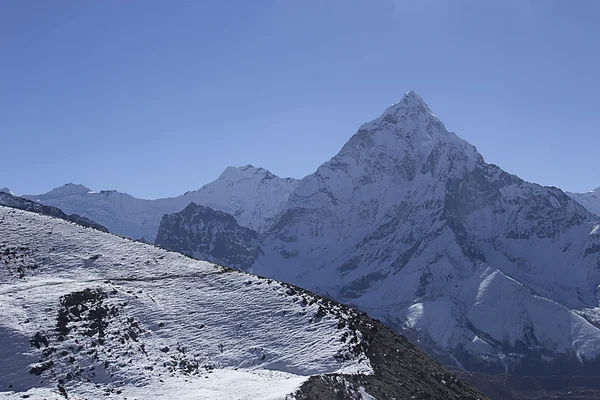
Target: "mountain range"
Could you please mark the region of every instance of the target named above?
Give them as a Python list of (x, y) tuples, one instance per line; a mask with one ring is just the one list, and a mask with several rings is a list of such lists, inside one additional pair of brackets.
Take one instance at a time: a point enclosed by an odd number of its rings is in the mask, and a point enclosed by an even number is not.
[(361, 400), (394, 398), (483, 400), (487, 398), (433, 361), (403, 338), (365, 314), (293, 286), (197, 260), (147, 244), (116, 236), (76, 222), (11, 207), (0, 206), (0, 399), (136, 399), (160, 398), (183, 399), (346, 399)]
[(139, 199), (127, 194), (112, 190), (93, 191), (82, 185), (70, 183), (41, 195), (26, 195), (22, 197), (45, 204), (58, 207), (66, 213), (74, 213), (83, 215), (105, 226), (111, 231), (130, 238), (143, 239), (154, 243), (162, 215), (180, 211), (192, 202), (227, 212), (235, 217), (241, 225), (261, 232), (269, 221), (277, 215), (291, 192), (297, 184), (297, 180), (279, 178), (264, 169), (248, 165), (240, 168), (228, 167), (217, 180), (204, 186), (198, 190), (185, 192), (182, 196), (152, 200)]
[(94, 193), (81, 185), (67, 185), (43, 195), (24, 197), (90, 218), (122, 236), (150, 239), (160, 246), (264, 276), (288, 282), (354, 306), (413, 339), (438, 360), (469, 370), (521, 374), (595, 374), (599, 372), (600, 332), (600, 229), (595, 191), (590, 194), (565, 194), (561, 189), (529, 183), (484, 160), (475, 147), (448, 130), (416, 93), (410, 92), (376, 119), (361, 126), (337, 155), (301, 180), (279, 178), (263, 169), (250, 166), (227, 169), (216, 181), (179, 197), (146, 201), (113, 191)]

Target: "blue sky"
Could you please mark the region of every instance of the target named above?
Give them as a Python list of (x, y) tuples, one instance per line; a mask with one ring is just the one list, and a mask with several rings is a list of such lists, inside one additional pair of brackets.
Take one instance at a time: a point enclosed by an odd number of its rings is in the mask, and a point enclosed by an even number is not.
[(82, 183), (95, 190), (114, 189), (147, 198), (171, 196), (195, 189), (216, 178), (226, 166), (251, 164), (264, 167), (281, 176), (301, 177), (314, 171), (321, 163), (334, 156), (361, 124), (374, 118), (409, 90), (418, 92), (449, 129), (475, 145), (487, 160), (528, 180), (573, 191), (588, 191), (600, 185), (597, 161), (600, 145), (600, 50), (600, 2), (593, 0), (563, 1), (541, 0), (466, 1), (388, 0), (330, 0), (74, 1), (11, 0), (0, 2), (0, 130), (2, 149), (0, 184), (19, 194), (42, 193), (67, 182)]

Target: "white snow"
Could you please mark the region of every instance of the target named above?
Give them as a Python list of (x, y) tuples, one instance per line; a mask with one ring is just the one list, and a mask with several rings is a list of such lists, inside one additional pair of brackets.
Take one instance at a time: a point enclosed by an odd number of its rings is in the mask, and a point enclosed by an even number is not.
[(358, 391), (361, 396), (363, 400), (377, 400), (376, 398), (368, 393), (365, 388), (361, 386), (362, 387), (359, 387)]
[[(597, 227), (594, 218), (575, 202), (569, 201), (558, 190), (524, 182), (485, 162), (474, 147), (447, 130), (417, 94), (411, 92), (376, 119), (363, 125), (334, 158), (317, 168), (317, 172), (302, 179), (289, 198), (273, 227), (263, 239), (264, 254), (252, 269), (255, 273), (291, 282), (351, 304), (400, 328), (412, 332), (439, 351), (449, 352), (463, 348), (475, 354), (502, 358), (505, 351), (498, 343), (510, 346), (523, 341), (530, 350), (583, 355), (589, 360), (600, 353), (593, 346), (600, 346), (600, 330), (579, 315), (581, 310), (598, 310), (600, 282)], [(446, 185), (457, 185), (452, 195), (477, 191), (456, 207)], [(470, 259), (458, 244), (466, 240), (477, 252)], [(444, 219), (453, 216), (459, 228), (452, 230)], [(464, 229), (463, 237), (457, 238), (460, 227)], [(488, 185), (478, 186), (478, 179)]]
[[(319, 302), (304, 304), (301, 297), (279, 283), (198, 261), (148, 245), (75, 225), (68, 222), (23, 211), (0, 207), (0, 319), (0, 390), (4, 390), (0, 397), (18, 398), (24, 393), (42, 397), (56, 397), (56, 379), (63, 377), (77, 366), (86, 371), (80, 380), (66, 381), (68, 395), (97, 398), (107, 388), (119, 389), (121, 398), (161, 396), (183, 398), (248, 399), (252, 398), (281, 399), (294, 391), (311, 375), (329, 373), (371, 373), (372, 369), (365, 355), (351, 356), (345, 362), (333, 356), (341, 353), (348, 354), (349, 340), (353, 333), (337, 327), (338, 319), (330, 314), (316, 318)], [(85, 326), (73, 321), (71, 326), (72, 334), (63, 341), (59, 341), (56, 329), (61, 297), (88, 288), (101, 290), (108, 294), (103, 303), (109, 308), (116, 307), (119, 313), (111, 318), (106, 332), (126, 332), (133, 322), (142, 329), (137, 340), (118, 341), (107, 333), (106, 344), (101, 345), (83, 334)], [(36, 332), (43, 332), (56, 350), (50, 357), (53, 362), (52, 375), (33, 375), (27, 372), (40, 359), (42, 350), (34, 348), (29, 342)], [(186, 375), (178, 368), (180, 360), (199, 365), (198, 372)], [(16, 272), (20, 266), (26, 271), (21, 279)], [(68, 362), (67, 353), (76, 359), (75, 364)], [(345, 341), (341, 337), (347, 332), (351, 333)], [(87, 350), (96, 351), (95, 355), (86, 354)], [(84, 346), (81, 351), (73, 352), (79, 346)]]
[[(82, 214), (120, 234), (153, 240), (162, 213), (178, 211), (192, 201), (234, 214), (240, 225), (261, 231), (264, 254), (251, 269), (257, 274), (284, 280), (352, 304), (399, 327), (417, 333), (418, 337), (447, 352), (463, 348), (476, 355), (506, 357), (498, 343), (526, 342), (529, 350), (582, 355), (590, 359), (598, 354), (600, 330), (595, 327), (600, 323), (599, 220), (556, 190), (524, 182), (485, 162), (475, 147), (449, 132), (418, 95), (409, 91), (401, 101), (389, 107), (380, 117), (363, 125), (334, 158), (320, 166), (316, 172), (298, 181), (281, 179), (255, 167), (229, 168), (214, 182), (178, 198), (147, 201), (116, 192), (80, 193), (51, 200), (65, 212)], [(600, 216), (600, 189), (586, 194), (568, 194)], [(471, 203), (454, 208), (446, 185), (457, 185), (453, 194), (470, 193)], [(478, 250), (468, 257), (459, 244)], [(448, 216), (461, 226), (454, 230), (448, 227)], [(478, 188), (478, 179), (489, 185)], [(463, 227), (463, 237), (456, 233)]]
[(567, 194), (578, 202), (591, 212), (600, 217), (600, 187), (592, 191), (587, 192), (583, 193), (574, 193), (566, 192)]
[(108, 228), (110, 232), (134, 239), (144, 238), (150, 242), (154, 242), (162, 216), (181, 211), (192, 202), (230, 213), (235, 217), (239, 225), (259, 231), (263, 230), (270, 219), (277, 215), (298, 181), (290, 178), (280, 178), (263, 169), (248, 165), (240, 168), (228, 167), (218, 179), (204, 186), (199, 190), (187, 192), (181, 196), (151, 200), (140, 199), (114, 190), (94, 192), (82, 185), (68, 184), (41, 195), (23, 196), (26, 198), (57, 207), (67, 214), (74, 213), (88, 218)]

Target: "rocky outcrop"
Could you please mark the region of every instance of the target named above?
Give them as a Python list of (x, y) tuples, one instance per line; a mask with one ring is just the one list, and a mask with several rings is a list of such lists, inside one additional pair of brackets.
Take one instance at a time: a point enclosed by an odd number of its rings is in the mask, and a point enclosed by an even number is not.
[(262, 252), (257, 240), (258, 236), (257, 232), (238, 225), (234, 217), (226, 213), (203, 206), (190, 203), (184, 210), (178, 213), (163, 216), (155, 243), (158, 246), (185, 254), (195, 258), (214, 262), (234, 268), (246, 270), (251, 267)]

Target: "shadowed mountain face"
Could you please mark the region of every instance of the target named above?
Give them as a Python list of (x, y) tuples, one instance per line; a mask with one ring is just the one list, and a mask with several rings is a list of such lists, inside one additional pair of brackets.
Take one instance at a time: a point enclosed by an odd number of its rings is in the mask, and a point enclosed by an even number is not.
[(234, 217), (226, 213), (192, 203), (181, 212), (163, 216), (155, 243), (156, 245), (185, 254), (198, 259), (217, 262), (230, 267), (244, 270), (250, 268), (262, 252), (257, 240), (258, 234), (251, 229), (239, 226)]
[(600, 229), (595, 216), (560, 190), (529, 183), (486, 162), (474, 147), (447, 130), (418, 95), (411, 92), (373, 121), (361, 126), (339, 153), (297, 184), (278, 214), (258, 235), (261, 251), (250, 271), (287, 281), (356, 306), (418, 341), (441, 361), (469, 369), (522, 374), (591, 373), (599, 372), (597, 357), (600, 347), (600, 310), (597, 305), (600, 281)]

